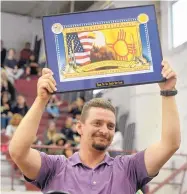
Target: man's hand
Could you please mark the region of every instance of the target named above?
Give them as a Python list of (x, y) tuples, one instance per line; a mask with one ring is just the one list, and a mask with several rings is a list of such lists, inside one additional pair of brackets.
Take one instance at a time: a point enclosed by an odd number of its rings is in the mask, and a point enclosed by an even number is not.
[(163, 68), (161, 74), (162, 72), (163, 77), (167, 79), (166, 82), (162, 83), (159, 83), (160, 89), (163, 90), (173, 90), (175, 87), (177, 79), (176, 74), (172, 69), (168, 63), (169, 62), (163, 61), (162, 64)]
[(52, 93), (53, 93), (57, 90), (56, 86), (56, 82), (54, 78), (53, 77), (53, 73), (50, 69), (46, 68), (43, 68), (42, 72), (42, 76), (39, 78), (37, 86), (37, 97), (43, 100), (48, 101), (50, 98)]

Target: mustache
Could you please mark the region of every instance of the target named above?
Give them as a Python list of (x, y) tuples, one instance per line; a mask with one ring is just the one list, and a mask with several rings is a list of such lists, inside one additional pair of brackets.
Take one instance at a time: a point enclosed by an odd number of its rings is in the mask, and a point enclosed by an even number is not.
[(95, 133), (91, 136), (95, 137), (99, 137), (107, 140), (110, 141), (111, 137), (108, 135), (104, 135), (99, 133)]

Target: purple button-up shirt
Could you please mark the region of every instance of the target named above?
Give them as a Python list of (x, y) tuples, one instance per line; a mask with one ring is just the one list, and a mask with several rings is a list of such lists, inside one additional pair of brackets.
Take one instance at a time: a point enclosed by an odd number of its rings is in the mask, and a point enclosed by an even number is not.
[(53, 190), (68, 192), (71, 194), (135, 194), (137, 190), (141, 188), (152, 179), (147, 173), (144, 160), (144, 151), (135, 154), (130, 156), (119, 156), (112, 158), (106, 154), (104, 161), (99, 164), (93, 169), (88, 167), (81, 162), (78, 152), (74, 153), (72, 157), (68, 158), (68, 159), (63, 156), (51, 155), (47, 155), (41, 152), (42, 165), (37, 178), (33, 181), (25, 179), (35, 185), (41, 189), (43, 193)]

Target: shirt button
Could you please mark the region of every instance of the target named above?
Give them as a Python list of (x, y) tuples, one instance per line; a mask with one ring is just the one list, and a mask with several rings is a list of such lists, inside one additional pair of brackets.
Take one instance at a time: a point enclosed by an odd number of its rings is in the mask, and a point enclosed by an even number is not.
[(93, 184), (96, 185), (96, 181), (94, 181)]

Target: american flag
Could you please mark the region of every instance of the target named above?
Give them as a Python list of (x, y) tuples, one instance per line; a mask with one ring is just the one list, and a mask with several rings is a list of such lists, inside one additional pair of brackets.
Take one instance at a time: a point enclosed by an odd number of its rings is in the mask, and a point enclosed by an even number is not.
[(91, 51), (94, 39), (93, 37), (89, 37), (90, 32), (83, 32), (79, 33), (71, 33), (67, 34), (67, 41), (68, 49), (69, 61), (71, 62), (75, 62), (77, 66), (78, 65), (85, 65), (90, 63), (90, 51)]

